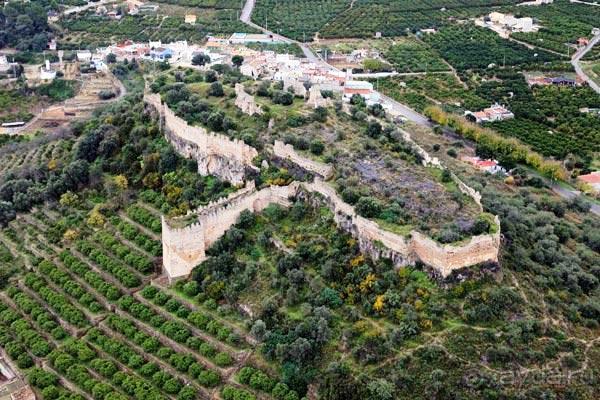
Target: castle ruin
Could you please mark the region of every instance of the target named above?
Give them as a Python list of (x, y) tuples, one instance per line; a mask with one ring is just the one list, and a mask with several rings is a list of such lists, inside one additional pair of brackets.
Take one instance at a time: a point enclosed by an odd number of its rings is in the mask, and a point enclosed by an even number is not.
[[(450, 244), (443, 245), (417, 231), (412, 231), (407, 237), (382, 229), (377, 223), (357, 214), (353, 206), (343, 201), (332, 187), (323, 180), (332, 174), (332, 167), (301, 156), (290, 146), (276, 140), (273, 150), (277, 157), (283, 158), (316, 175), (313, 182), (294, 182), (287, 186), (271, 186), (257, 191), (253, 182), (248, 182), (244, 188), (225, 198), (193, 211), (183, 219), (188, 220), (191, 214), (195, 220), (191, 225), (177, 227), (178, 219), (170, 221), (162, 218), (163, 265), (170, 280), (188, 276), (194, 267), (206, 259), (206, 250), (232, 226), (236, 223), (239, 216), (244, 210), (259, 212), (272, 203), (288, 206), (291, 198), (305, 194), (324, 202), (334, 212), (334, 219), (340, 228), (357, 239), (360, 249), (374, 259), (389, 258), (398, 267), (413, 264), (418, 261), (430, 267), (439, 276), (446, 278), (454, 271), (488, 261), (497, 262), (500, 245), (499, 217), (495, 216), (496, 232), (472, 237), (467, 241), (456, 245)], [(235, 184), (243, 183), (245, 168), (252, 165), (251, 161), (257, 154), (255, 149), (239, 141), (233, 141), (225, 137), (208, 133), (203, 128), (191, 127), (176, 115), (154, 95), (144, 95), (146, 103), (157, 107), (164, 121), (164, 128), (167, 138), (182, 155), (196, 159), (199, 165), (199, 173), (216, 175)], [(462, 192), (470, 196), (481, 206), (479, 193), (455, 177)], [(211, 158), (220, 162), (212, 163), (202, 158)], [(424, 159), (424, 163), (431, 163), (430, 159)]]
[[(257, 191), (253, 183), (248, 183), (244, 189), (234, 193), (227, 198), (216, 202), (192, 212), (197, 215), (197, 221), (188, 226), (179, 228), (163, 220), (163, 261), (165, 269), (170, 280), (189, 275), (194, 267), (206, 259), (206, 250), (237, 222), (239, 215), (245, 210), (260, 212), (270, 204), (274, 203), (284, 206), (290, 206), (290, 199), (304, 193), (310, 196), (317, 194), (318, 201), (323, 202), (333, 211), (335, 221), (340, 228), (357, 239), (360, 249), (374, 259), (389, 258), (398, 267), (409, 265), (419, 261), (433, 268), (436, 273), (445, 279), (455, 270), (487, 261), (497, 262), (500, 242), (500, 232), (472, 237), (467, 243), (456, 246), (449, 244), (443, 245), (414, 230), (407, 237), (382, 229), (377, 223), (357, 214), (354, 207), (344, 202), (330, 185), (318, 178), (312, 183), (295, 182), (286, 186), (271, 186)], [(495, 223), (500, 224), (497, 216)]]

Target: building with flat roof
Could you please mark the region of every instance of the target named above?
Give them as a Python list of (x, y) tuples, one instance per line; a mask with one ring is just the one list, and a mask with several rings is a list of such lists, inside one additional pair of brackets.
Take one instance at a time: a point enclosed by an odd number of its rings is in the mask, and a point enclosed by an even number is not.
[(258, 42), (261, 43), (281, 43), (282, 41), (274, 38), (273, 35), (261, 34), (236, 33), (235, 33), (234, 33), (229, 37), (229, 42), (233, 44), (241, 44)]
[(508, 119), (514, 118), (514, 115), (511, 111), (497, 103), (489, 107), (477, 112), (466, 111), (465, 116), (469, 117), (474, 118), (475, 122), (479, 123), (500, 121)]

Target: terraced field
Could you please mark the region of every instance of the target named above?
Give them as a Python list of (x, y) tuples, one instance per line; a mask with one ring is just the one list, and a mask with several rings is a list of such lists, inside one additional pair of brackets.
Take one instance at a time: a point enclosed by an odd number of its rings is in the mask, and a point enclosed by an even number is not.
[(21, 215), (0, 233), (0, 250), (27, 267), (28, 271), (0, 294), (0, 339), (10, 358), (30, 376), (30, 381), (43, 398), (54, 398), (51, 393), (76, 393), (80, 398), (125, 399), (208, 399), (220, 392), (223, 399), (244, 399), (269, 398), (257, 382), (272, 388), (277, 382), (260, 370), (261, 360), (254, 353), (253, 340), (245, 335), (241, 329), (199, 306), (180, 300), (167, 289), (164, 282), (155, 281), (159, 271), (161, 250), (153, 219), (158, 213), (150, 204), (140, 202), (109, 219), (102, 229), (81, 228), (76, 231), (65, 226), (82, 226), (87, 211), (62, 208), (56, 210), (42, 209), (28, 215)]

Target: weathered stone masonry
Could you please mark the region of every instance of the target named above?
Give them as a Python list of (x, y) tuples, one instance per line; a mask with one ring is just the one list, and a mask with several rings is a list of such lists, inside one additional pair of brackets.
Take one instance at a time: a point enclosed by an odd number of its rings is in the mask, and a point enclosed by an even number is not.
[(245, 92), (245, 89), (243, 85), (238, 83), (235, 86), (236, 97), (235, 104), (241, 111), (249, 115), (259, 114), (257, 115), (263, 114), (263, 111), (259, 105), (257, 105), (253, 96)]
[[(197, 264), (206, 259), (206, 250), (233, 225), (244, 210), (259, 212), (273, 202), (287, 207), (290, 198), (303, 194), (311, 196), (315, 194), (334, 211), (334, 218), (339, 227), (357, 238), (361, 250), (375, 259), (389, 257), (397, 267), (421, 261), (443, 277), (449, 276), (453, 271), (487, 261), (497, 261), (500, 244), (500, 232), (476, 236), (459, 245), (442, 245), (414, 230), (406, 237), (384, 230), (376, 223), (358, 215), (350, 204), (345, 203), (330, 185), (321, 179), (331, 174), (330, 166), (307, 159), (296, 153), (292, 147), (276, 142), (274, 148), (275, 155), (285, 158), (314, 173), (316, 177), (312, 183), (295, 182), (287, 186), (272, 186), (258, 191), (251, 181), (242, 189), (227, 197), (192, 212), (198, 220), (187, 227), (178, 228), (162, 218), (163, 264), (170, 279), (187, 276)], [(214, 174), (233, 183), (240, 183), (244, 176), (239, 166), (250, 166), (253, 152), (247, 149), (247, 145), (208, 133), (203, 129), (189, 126), (152, 95), (145, 95), (146, 102), (163, 110), (165, 130), (168, 138), (179, 152), (189, 157), (214, 157), (224, 160), (218, 164), (218, 170), (211, 169), (210, 164), (198, 158), (199, 174)], [(460, 181), (459, 186), (463, 192), (471, 196), (479, 203), (480, 194)], [(221, 147), (213, 147), (208, 142), (212, 138), (227, 142)], [(495, 222), (499, 228), (499, 220), (496, 215)], [(188, 150), (195, 147), (202, 150)], [(208, 166), (200, 169), (200, 164)]]
[(159, 94), (145, 94), (144, 99), (158, 111), (161, 119), (161, 126), (167, 138), (179, 153), (185, 157), (193, 159), (198, 163), (198, 172), (202, 175), (214, 175), (235, 185), (243, 184), (247, 170), (257, 170), (251, 162), (258, 154), (257, 150), (237, 139), (233, 140), (223, 135), (211, 133), (199, 126), (191, 126), (184, 120), (176, 115), (167, 105), (162, 103)]

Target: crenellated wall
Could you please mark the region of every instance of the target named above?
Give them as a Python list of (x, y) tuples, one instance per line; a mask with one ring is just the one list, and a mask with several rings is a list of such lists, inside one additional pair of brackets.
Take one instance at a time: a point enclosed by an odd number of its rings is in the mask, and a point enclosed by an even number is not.
[(278, 140), (275, 140), (273, 148), (274, 155), (283, 159), (289, 160), (306, 170), (319, 176), (326, 179), (332, 175), (333, 171), (332, 166), (309, 159), (298, 154), (292, 145), (283, 142)]
[[(162, 222), (163, 265), (170, 280), (175, 279), (189, 275), (194, 267), (206, 259), (206, 250), (214, 243), (232, 226), (236, 223), (241, 213), (245, 210), (260, 212), (270, 204), (276, 203), (286, 207), (290, 205), (289, 198), (296, 194), (298, 185), (294, 184), (287, 186), (271, 186), (257, 191), (253, 182), (247, 184), (245, 188), (233, 194), (226, 198), (191, 212), (197, 216), (197, 220), (191, 224), (180, 228), (174, 225), (175, 220), (168, 223), (163, 217)], [(189, 214), (185, 218), (190, 218)]]
[(188, 275), (194, 267), (206, 258), (205, 251), (231, 227), (235, 224), (242, 211), (247, 210), (259, 212), (273, 202), (285, 206), (290, 204), (289, 199), (303, 193), (310, 195), (318, 194), (320, 198), (334, 212), (334, 220), (341, 228), (357, 239), (361, 250), (375, 259), (390, 258), (396, 266), (403, 266), (420, 261), (431, 267), (443, 278), (448, 276), (455, 270), (487, 261), (497, 261), (500, 242), (500, 233), (480, 235), (472, 238), (466, 243), (459, 245), (443, 245), (414, 230), (407, 237), (382, 229), (378, 224), (357, 214), (354, 207), (344, 202), (330, 185), (320, 179), (310, 183), (295, 182), (287, 186), (271, 186), (257, 191), (253, 184), (249, 184), (243, 189), (222, 200), (212, 203), (193, 212), (197, 217), (197, 222), (183, 228), (177, 228), (163, 222), (163, 261), (168, 277), (172, 279)]
[[(189, 213), (183, 221), (194, 219), (194, 223), (184, 226), (179, 219), (168, 221), (162, 218), (163, 264), (169, 280), (189, 275), (194, 267), (206, 259), (206, 250), (237, 222), (240, 214), (245, 210), (259, 212), (272, 203), (288, 206), (292, 197), (303, 195), (325, 202), (333, 212), (335, 221), (341, 228), (356, 238), (362, 251), (375, 259), (390, 258), (396, 266), (403, 266), (420, 261), (429, 266), (444, 279), (454, 271), (487, 261), (497, 261), (500, 245), (499, 218), (495, 217), (498, 233), (479, 235), (457, 245), (448, 244), (443, 245), (416, 231), (412, 231), (407, 237), (383, 229), (375, 222), (358, 215), (353, 206), (344, 202), (330, 185), (322, 180), (332, 175), (332, 167), (301, 156), (290, 146), (276, 140), (273, 149), (275, 156), (285, 159), (316, 175), (315, 180), (309, 183), (294, 182), (287, 186), (271, 186), (258, 191), (251, 180), (244, 188), (224, 198)], [(236, 184), (242, 184), (247, 168), (253, 168), (252, 161), (258, 154), (255, 149), (239, 141), (209, 133), (203, 128), (190, 126), (162, 103), (159, 95), (145, 94), (144, 100), (159, 111), (161, 122), (167, 138), (180, 154), (197, 160), (200, 174), (213, 174)], [(423, 157), (425, 165), (443, 168), (437, 159), (432, 158), (405, 133), (403, 133)], [(465, 184), (452, 174), (453, 178), (462, 192), (470, 196), (480, 205), (480, 194)]]
[(165, 104), (161, 102), (159, 94), (144, 94), (144, 100), (158, 111), (161, 121), (161, 126), (167, 138), (178, 152), (185, 157), (193, 159), (198, 163), (198, 172), (202, 175), (214, 175), (235, 185), (243, 184), (247, 170), (257, 170), (251, 162), (258, 154), (257, 150), (241, 141), (236, 139), (231, 139), (226, 136), (209, 132), (202, 127), (189, 125), (186, 121), (179, 117)]
[(242, 112), (251, 116), (256, 114), (258, 115), (263, 114), (263, 111), (259, 105), (257, 105), (253, 96), (245, 92), (244, 86), (238, 83), (235, 86), (236, 97), (235, 104)]

